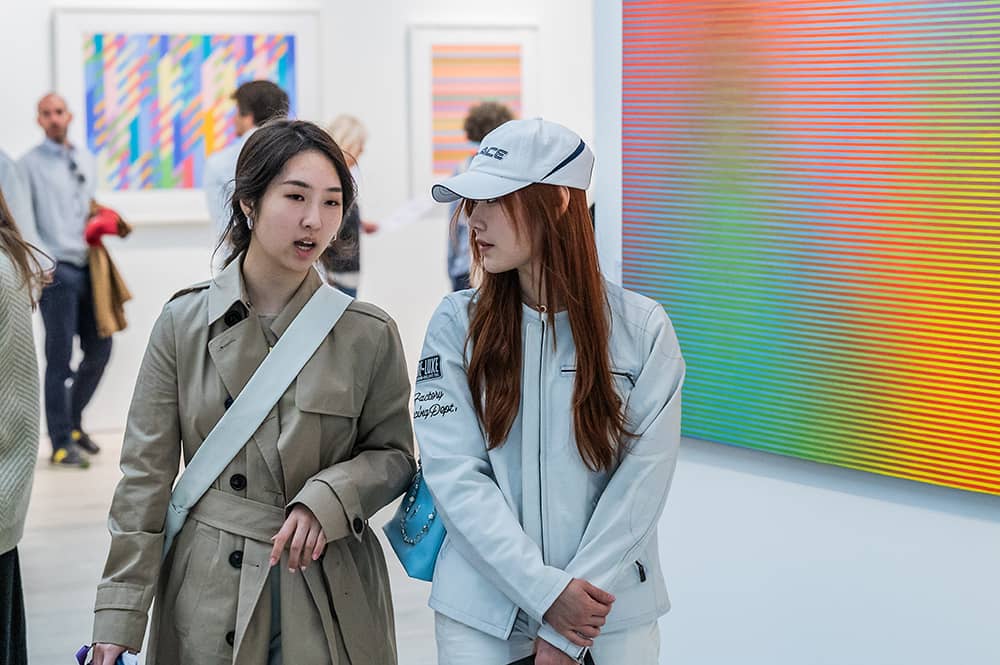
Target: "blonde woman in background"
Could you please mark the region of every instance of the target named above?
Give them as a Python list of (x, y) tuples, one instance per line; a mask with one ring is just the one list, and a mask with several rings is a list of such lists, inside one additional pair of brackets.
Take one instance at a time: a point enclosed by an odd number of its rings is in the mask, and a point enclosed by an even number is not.
[[(372, 222), (362, 220), (359, 206), (356, 202), (349, 210), (345, 211), (343, 224), (339, 233), (340, 241), (338, 251), (328, 250), (322, 255), (321, 260), (327, 282), (351, 296), (356, 296), (360, 281), (360, 248), (359, 237), (362, 230), (367, 234), (378, 231), (378, 225)], [(342, 150), (350, 168), (351, 174), (356, 182), (360, 182), (358, 160), (364, 151), (368, 135), (366, 129), (359, 119), (351, 115), (341, 114), (328, 124), (327, 131)]]

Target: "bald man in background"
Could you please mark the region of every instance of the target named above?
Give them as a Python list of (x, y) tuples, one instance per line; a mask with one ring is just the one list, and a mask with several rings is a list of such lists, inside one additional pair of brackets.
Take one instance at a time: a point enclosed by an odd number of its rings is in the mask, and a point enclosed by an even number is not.
[[(56, 467), (87, 468), (90, 464), (86, 455), (99, 453), (99, 448), (82, 429), (82, 413), (96, 390), (110, 356), (112, 339), (99, 336), (95, 319), (88, 261), (88, 248), (84, 233), (96, 187), (96, 171), (93, 157), (84, 146), (75, 145), (68, 140), (68, 127), (73, 117), (64, 98), (49, 92), (37, 104), (37, 120), (45, 134), (45, 140), (22, 157), (19, 164), (29, 185), (38, 236), (46, 252), (56, 261), (52, 282), (43, 289), (39, 305), (45, 328), (45, 349), (46, 363), (44, 389), (46, 419), (53, 450), (51, 461)], [(78, 336), (84, 356), (75, 371), (71, 367), (74, 341)]]

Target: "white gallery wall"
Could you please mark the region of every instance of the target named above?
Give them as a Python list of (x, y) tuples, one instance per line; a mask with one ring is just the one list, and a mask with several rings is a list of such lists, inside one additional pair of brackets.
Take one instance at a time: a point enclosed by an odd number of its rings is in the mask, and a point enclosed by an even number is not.
[[(315, 120), (325, 122), (341, 112), (355, 114), (366, 124), (370, 136), (362, 159), (361, 203), (364, 216), (377, 222), (410, 198), (407, 26), (535, 26), (537, 30), (538, 112), (574, 128), (589, 140), (593, 135), (593, 29), (591, 0), (512, 0), (501, 4), (438, 0), (379, 0), (375, 2), (260, 0), (141, 2), (144, 11), (259, 12), (315, 11), (320, 21), (322, 112)], [(121, 429), (148, 332), (165, 299), (182, 287), (209, 277), (212, 236), (206, 223), (138, 225), (130, 238), (105, 240), (136, 298), (126, 306), (130, 328), (117, 336), (110, 366), (84, 422), (94, 431)], [(445, 264), (447, 234), (444, 205), (416, 224), (362, 238), (362, 298), (382, 306), (397, 319), (410, 360), (418, 354), (426, 322), (449, 286)], [(0, 107), (0, 148), (16, 158), (44, 138), (35, 121), (35, 103), (53, 84), (52, 14), (57, 8), (135, 11), (136, 2), (93, 2), (30, 0), (0, 0), (0, 89), (4, 90), (4, 102)], [(76, 131), (82, 130), (82, 109), (76, 108)]]
[[(996, 639), (1000, 612), (1000, 497), (975, 494), (701, 441), (685, 440), (659, 535), (673, 609), (661, 622), (663, 665), (985, 665), (1000, 663), (1000, 640)], [(598, 228), (603, 268), (614, 279), (621, 275), (621, 3), (600, 1), (595, 4), (596, 125)]]

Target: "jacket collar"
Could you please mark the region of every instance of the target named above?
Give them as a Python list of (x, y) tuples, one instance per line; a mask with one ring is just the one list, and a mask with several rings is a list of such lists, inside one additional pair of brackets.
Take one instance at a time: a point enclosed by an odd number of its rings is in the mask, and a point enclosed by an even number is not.
[[(246, 291), (242, 270), (244, 255), (242, 254), (222, 270), (210, 284), (208, 296), (208, 322), (210, 326), (227, 313), (236, 303), (240, 303), (246, 314), (254, 310)], [(272, 331), (280, 337), (311, 297), (323, 284), (318, 272), (314, 269), (308, 272), (305, 278), (288, 302), (271, 325)]]
[(58, 155), (72, 155), (76, 153), (76, 149), (74, 145), (68, 142), (64, 145), (56, 142), (46, 137), (40, 145), (42, 149), (51, 154)]
[(208, 297), (208, 325), (212, 325), (228, 311), (237, 302), (241, 303), (246, 311), (250, 311), (250, 303), (245, 291), (242, 273), (242, 262), (245, 255), (241, 254), (231, 262), (210, 282)]

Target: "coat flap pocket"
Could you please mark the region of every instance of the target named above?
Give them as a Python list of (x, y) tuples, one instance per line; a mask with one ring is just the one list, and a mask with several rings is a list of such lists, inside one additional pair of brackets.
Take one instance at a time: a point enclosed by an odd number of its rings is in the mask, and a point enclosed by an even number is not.
[(333, 415), (354, 418), (359, 417), (364, 399), (362, 389), (357, 386), (358, 376), (367, 379), (367, 374), (359, 374), (358, 366), (333, 347), (329, 340), (325, 340), (314, 355), (301, 370), (296, 380), (295, 403), (298, 410), (326, 415)]
[(138, 610), (143, 607), (143, 597), (145, 590), (144, 586), (136, 584), (116, 582), (110, 582), (99, 585), (96, 597), (95, 610), (113, 609)]
[(357, 396), (353, 386), (349, 388), (339, 387), (334, 384), (325, 387), (316, 385), (309, 387), (303, 385), (300, 376), (300, 381), (296, 387), (295, 398), (296, 407), (301, 411), (352, 418), (356, 418), (360, 415), (362, 400)]

